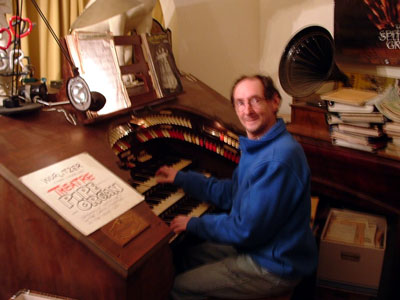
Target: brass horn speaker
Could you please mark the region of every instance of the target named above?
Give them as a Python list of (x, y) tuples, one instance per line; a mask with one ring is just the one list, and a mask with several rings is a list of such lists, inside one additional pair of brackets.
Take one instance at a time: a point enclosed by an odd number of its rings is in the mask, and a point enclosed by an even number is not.
[(281, 85), (285, 92), (294, 97), (305, 97), (310, 95), (317, 91), (326, 81), (339, 81), (343, 82), (345, 86), (349, 86), (349, 82), (347, 76), (339, 70), (334, 60), (334, 44), (333, 39), (329, 31), (322, 27), (318, 26), (309, 26), (295, 34), (286, 47), (280, 61), (279, 70), (279, 78)]

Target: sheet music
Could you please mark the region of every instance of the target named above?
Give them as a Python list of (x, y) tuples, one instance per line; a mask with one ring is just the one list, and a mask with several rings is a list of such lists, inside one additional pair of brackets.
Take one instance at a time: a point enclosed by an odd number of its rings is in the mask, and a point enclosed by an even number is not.
[(21, 177), (20, 180), (30, 189), (61, 216), (84, 235), (88, 235), (114, 219), (142, 201), (144, 197), (121, 179), (102, 165), (87, 153), (82, 153)]
[(114, 112), (131, 106), (130, 100), (125, 87), (122, 81), (118, 61), (115, 50), (115, 46), (111, 34), (101, 33), (96, 33), (76, 32), (65, 37), (72, 60), (77, 68), (78, 66), (80, 75), (87, 83), (91, 91), (97, 91), (104, 95), (106, 99), (106, 103), (104, 107), (95, 114), (102, 115)]
[(377, 229), (377, 224), (374, 223), (365, 216), (361, 216), (354, 214), (346, 212), (336, 212), (336, 214), (331, 216), (325, 235), (325, 239), (349, 243), (363, 245), (361, 246), (375, 247), (375, 236)]

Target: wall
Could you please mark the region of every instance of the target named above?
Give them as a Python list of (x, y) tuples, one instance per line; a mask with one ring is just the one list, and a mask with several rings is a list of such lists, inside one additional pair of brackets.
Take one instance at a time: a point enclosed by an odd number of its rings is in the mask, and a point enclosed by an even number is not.
[(282, 89), (279, 83), (279, 78), (278, 74), (280, 58), (287, 44), (293, 35), (301, 29), (310, 25), (318, 25), (323, 27), (333, 33), (333, 13), (334, 5), (333, 0), (282, 0), (278, 1), (266, 0), (260, 0), (260, 10), (261, 14), (260, 23), (260, 39), (261, 43), (260, 58), (260, 70), (272, 76), (277, 85), (283, 99), (280, 112), (286, 114), (290, 113), (291, 96), (287, 95)]
[(241, 75), (257, 73), (259, 69), (260, 46), (259, 31), (260, 18), (259, 7), (259, 0), (160, 0), (162, 6), (166, 27), (172, 29), (173, 49), (179, 70), (192, 74), (223, 95), (228, 98), (233, 81)]
[[(165, 23), (172, 31), (174, 52), (178, 66), (183, 71), (191, 73), (226, 97), (229, 97), (232, 82), (239, 76), (243, 74), (251, 74), (259, 72), (272, 76), (282, 94), (283, 101), (280, 112), (284, 114), (290, 114), (291, 96), (287, 95), (280, 86), (278, 75), (279, 61), (286, 45), (293, 35), (301, 29), (310, 25), (319, 25), (326, 28), (333, 36), (334, 16), (334, 0), (183, 0), (160, 0), (164, 14)], [(338, 66), (344, 71), (349, 71), (374, 74), (383, 76), (400, 78), (400, 68), (387, 67)]]

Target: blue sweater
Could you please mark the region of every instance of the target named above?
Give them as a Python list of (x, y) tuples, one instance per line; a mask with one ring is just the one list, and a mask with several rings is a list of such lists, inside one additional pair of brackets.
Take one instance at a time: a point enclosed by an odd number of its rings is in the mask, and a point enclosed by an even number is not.
[(238, 251), (249, 255), (261, 266), (280, 277), (298, 279), (315, 271), (317, 263), (317, 250), (316, 243), (310, 228), (310, 172), (305, 155), (301, 147), (287, 131), (283, 121), (279, 118), (277, 122), (260, 140), (253, 140), (240, 136), (240, 144), (241, 156), (240, 161), (231, 179), (223, 179), (209, 178), (194, 172), (178, 172), (174, 182), (181, 186), (189, 194), (200, 200), (211, 203), (229, 212), (225, 214), (206, 214), (199, 218), (191, 218), (187, 227), (187, 231), (195, 234), (204, 239), (215, 242), (233, 245)]

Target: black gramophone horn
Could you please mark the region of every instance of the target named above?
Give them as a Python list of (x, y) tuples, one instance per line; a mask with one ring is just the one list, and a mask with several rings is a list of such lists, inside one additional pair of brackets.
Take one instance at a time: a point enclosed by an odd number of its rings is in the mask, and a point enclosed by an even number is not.
[(294, 97), (305, 97), (310, 95), (317, 91), (326, 81), (339, 81), (343, 82), (345, 86), (349, 86), (349, 81), (346, 75), (339, 70), (334, 60), (334, 44), (333, 39), (329, 31), (322, 27), (318, 26), (311, 26), (303, 29), (294, 35), (286, 47), (280, 61), (279, 70), (279, 77), (282, 88), (290, 95)]

